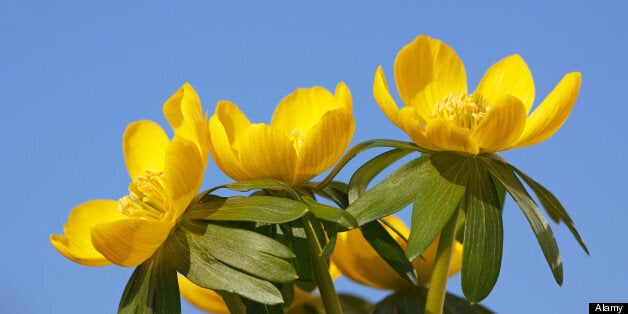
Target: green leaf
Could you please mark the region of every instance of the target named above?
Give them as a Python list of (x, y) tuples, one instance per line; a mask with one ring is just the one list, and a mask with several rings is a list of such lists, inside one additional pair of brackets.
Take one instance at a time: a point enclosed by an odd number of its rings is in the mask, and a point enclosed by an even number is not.
[(293, 257), (289, 250), (278, 242), (251, 231), (224, 227), (201, 221), (190, 221), (184, 220), (169, 238), (166, 244), (169, 259), (179, 272), (197, 285), (214, 290), (223, 290), (241, 295), (251, 300), (266, 304), (278, 304), (283, 302), (280, 291), (267, 280), (273, 280), (279, 282), (288, 282), (295, 279), (296, 275), (290, 263), (283, 259)]
[(298, 279), (296, 285), (303, 290), (308, 291), (313, 290), (316, 286), (314, 277), (313, 268), (309, 254), (309, 250), (306, 237), (305, 231), (300, 220), (278, 225), (279, 231), (276, 239), (291, 249), (297, 257), (290, 260), (298, 276)]
[[(375, 305), (370, 313), (379, 314), (417, 313), (420, 314), (424, 313), (424, 311), (427, 295), (427, 289), (424, 287), (415, 287), (396, 292), (390, 295)], [(472, 305), (465, 299), (448, 292), (445, 296), (443, 313), (448, 314), (491, 314), (491, 311), (480, 305), (476, 304)]]
[(162, 254), (163, 249), (160, 249), (150, 258), (138, 266), (136, 268), (126, 286), (120, 302), (118, 312), (121, 313), (181, 313), (179, 289), (176, 270)]
[(251, 300), (243, 299), (243, 301), (246, 307), (246, 313), (255, 314), (284, 314), (283, 306), (279, 304), (274, 305), (270, 305), (252, 301)]
[(444, 308), (444, 314), (489, 314), (494, 313), (483, 306), (479, 304), (471, 304), (464, 298), (455, 295), (448, 292), (445, 297)]
[(277, 189), (281, 190), (286, 191), (292, 195), (294, 199), (299, 199), (300, 195), (289, 185), (280, 181), (270, 178), (264, 178), (266, 179), (248, 180), (239, 181), (224, 185), (224, 187), (228, 188), (235, 191), (243, 192), (247, 192), (252, 190), (263, 189)]
[(315, 182), (313, 186), (306, 186), (313, 195), (314, 193), (334, 202), (339, 208), (345, 209), (349, 204), (347, 195), (348, 185), (345, 183), (336, 181), (332, 181), (319, 190), (315, 190), (317, 184)]
[(576, 229), (573, 221), (557, 198), (548, 190), (521, 171), (514, 167), (512, 167), (534, 192), (539, 200), (550, 216), (557, 222), (561, 221), (565, 223), (572, 234), (586, 253), (589, 254), (589, 251), (580, 235)]
[(425, 184), (419, 184), (431, 166), (428, 161), (430, 156), (423, 156), (407, 163), (392, 173), (372, 188), (367, 191), (352, 203), (346, 210), (354, 216), (360, 225), (364, 224), (394, 213), (400, 210), (415, 200), (416, 192)]
[(424, 313), (426, 303), (427, 291), (424, 287), (418, 287), (414, 289), (407, 289), (395, 292), (395, 293), (388, 296), (373, 306), (372, 313), (377, 314), (386, 314), (409, 313)]
[(353, 229), (358, 227), (357, 221), (351, 214), (344, 210), (340, 209), (327, 205), (319, 203), (309, 197), (303, 197), (302, 200), (306, 204), (309, 211), (313, 213), (316, 218), (327, 221), (334, 222), (348, 229)]
[(297, 276), (289, 262), (284, 259), (295, 257), (293, 253), (286, 247), (277, 241), (248, 230), (224, 227), (219, 225), (200, 222), (193, 222), (189, 221), (182, 224), (181, 228), (188, 231), (188, 238), (195, 237), (204, 242), (203, 247), (211, 256), (224, 263), (260, 278), (275, 282), (285, 283), (295, 280)]
[(375, 177), (391, 164), (410, 153), (410, 150), (393, 149), (378, 156), (372, 159), (359, 168), (350, 179), (348, 193), (349, 203), (353, 203), (359, 196), (363, 194), (370, 183)]
[(481, 301), (489, 295), (498, 279), (501, 265), (503, 244), (503, 226), (500, 200), (498, 192), (495, 188), (487, 171), (475, 158), (472, 163), (473, 168), (470, 175), (464, 204), (465, 216), (464, 243), (461, 280), (463, 293), (469, 301), (475, 303)]
[(360, 227), (362, 234), (367, 241), (386, 263), (402, 278), (412, 285), (418, 285), (418, 281), (416, 272), (414, 266), (406, 256), (404, 251), (395, 240), (378, 221), (373, 221)]
[(488, 158), (484, 160), (492, 176), (501, 183), (519, 206), (526, 217), (540, 245), (546, 260), (550, 268), (557, 283), (562, 286), (563, 276), (563, 270), (561, 257), (553, 234), (549, 226), (547, 221), (540, 211), (537, 205), (528, 193), (523, 185), (519, 180), (514, 172), (513, 167), (509, 167), (508, 165), (496, 160)]
[(334, 168), (326, 178), (318, 184), (317, 190), (327, 185), (348, 162), (362, 152), (368, 149), (380, 147), (389, 147), (412, 151), (416, 151), (426, 153), (430, 153), (431, 151), (418, 146), (413, 143), (394, 140), (375, 139), (373, 140), (369, 140), (358, 144), (353, 147), (339, 160)]
[(444, 152), (430, 155), (428, 161), (422, 164), (421, 168), (416, 171), (419, 175), (411, 182), (405, 182), (402, 186), (407, 194), (413, 194), (415, 201), (411, 221), (411, 229), (406, 252), (407, 257), (412, 259), (418, 256), (427, 249), (449, 220), (459, 204), (465, 192), (466, 179), (469, 169), (468, 165), (470, 157), (454, 153)]
[(266, 196), (236, 196), (228, 198), (213, 196), (204, 197), (202, 202), (193, 205), (189, 207), (185, 214), (185, 218), (190, 220), (247, 221), (267, 223), (282, 223), (294, 220), (304, 215), (308, 209), (306, 205), (300, 202), (285, 198)]

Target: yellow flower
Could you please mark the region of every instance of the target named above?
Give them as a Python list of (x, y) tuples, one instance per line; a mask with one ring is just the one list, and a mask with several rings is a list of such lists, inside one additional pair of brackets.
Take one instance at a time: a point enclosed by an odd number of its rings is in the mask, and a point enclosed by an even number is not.
[[(359, 283), (380, 289), (400, 291), (410, 285), (398, 275), (378, 254), (369, 244), (357, 228), (347, 232), (339, 233), (335, 249), (331, 259), (341, 272), (349, 278)], [(427, 285), (430, 281), (434, 264), (438, 242), (438, 238), (418, 257), (414, 259), (412, 263), (417, 273), (420, 285)], [(404, 250), (407, 244), (401, 236), (408, 238), (409, 232), (402, 220), (392, 215), (384, 218), (399, 234), (386, 227), (391, 235)], [(453, 248), (449, 277), (455, 274), (461, 270), (462, 250), (462, 244), (456, 241)]]
[(338, 83), (334, 95), (322, 87), (301, 88), (284, 98), (276, 108), (270, 125), (261, 123), (251, 123), (235, 104), (227, 101), (220, 101), (217, 105), (215, 113), (209, 121), (211, 138), (210, 151), (216, 163), (222, 171), (235, 180), (246, 180), (268, 178), (273, 178), (295, 186), (307, 181), (331, 167), (341, 155), (350, 143), (354, 130), (354, 120), (352, 114), (352, 102), (349, 90), (344, 83)]
[(421, 35), (399, 52), (395, 61), (394, 72), (398, 91), (405, 107), (400, 110), (390, 95), (381, 65), (376, 71), (373, 88), (374, 96), (381, 109), (392, 122), (407, 133), (417, 145), (435, 151), (456, 151), (474, 154), (493, 152), (536, 144), (549, 138), (557, 131), (567, 118), (576, 100), (581, 82), (581, 74), (577, 72), (567, 74), (538, 107), (529, 115), (536, 92), (532, 76), (524, 60), (518, 55), (508, 56), (490, 67), (473, 93), (468, 94), (466, 76), (463, 64), (453, 49), (440, 41)]
[[(179, 288), (182, 297), (198, 308), (207, 312), (218, 314), (228, 314), (229, 310), (221, 296), (213, 290), (204, 288), (199, 286), (182, 276), (178, 276)], [(288, 313), (301, 313), (301, 306), (311, 304), (321, 307), (320, 298), (316, 298), (311, 294), (302, 290), (295, 286), (294, 291), (293, 301), (289, 308), (285, 310)], [(333, 278), (339, 277), (340, 273), (336, 266), (332, 263), (330, 263), (330, 276)]]
[[(50, 235), (50, 241), (59, 252), (72, 261), (89, 266), (101, 266), (113, 263), (123, 266), (137, 266), (148, 258), (162, 245), (200, 187), (207, 160), (207, 153), (200, 149), (203, 145), (207, 146), (207, 140), (197, 136), (207, 132), (198, 97), (190, 84), (186, 84), (164, 104), (164, 113), (176, 132), (172, 142), (160, 126), (150, 121), (140, 121), (132, 123), (127, 127), (123, 137), (123, 148), (126, 165), (132, 181), (129, 185), (129, 194), (117, 200), (93, 200), (79, 205), (73, 209), (64, 228), (64, 235)], [(196, 128), (203, 124), (205, 131)]]

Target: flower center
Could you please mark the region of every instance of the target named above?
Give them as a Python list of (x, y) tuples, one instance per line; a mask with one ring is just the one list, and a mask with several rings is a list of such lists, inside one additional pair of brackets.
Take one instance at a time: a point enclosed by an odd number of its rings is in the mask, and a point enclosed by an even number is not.
[(457, 95), (451, 93), (438, 102), (436, 104), (433, 113), (433, 117), (440, 117), (460, 127), (469, 129), (471, 130), (476, 127), (491, 109), (486, 98), (480, 94), (473, 93), (470, 95), (463, 94)]
[(291, 141), (294, 147), (296, 152), (298, 153), (303, 144), (305, 137), (303, 132), (297, 129), (293, 129), (291, 133)]
[(146, 175), (138, 178), (129, 184), (129, 195), (123, 197), (119, 199), (118, 206), (119, 210), (128, 216), (141, 219), (147, 219), (162, 220), (169, 219), (172, 215), (165, 188), (164, 187), (164, 175), (163, 171), (155, 172), (146, 169)]

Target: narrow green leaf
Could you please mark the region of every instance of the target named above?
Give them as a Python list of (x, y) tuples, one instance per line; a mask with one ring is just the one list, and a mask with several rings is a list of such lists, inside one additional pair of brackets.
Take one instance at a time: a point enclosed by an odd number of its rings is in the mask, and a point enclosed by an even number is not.
[(279, 230), (276, 239), (288, 247), (297, 257), (290, 260), (290, 261), (298, 275), (298, 279), (295, 284), (304, 291), (312, 291), (316, 286), (312, 269), (313, 269), (309, 255), (309, 251), (305, 231), (300, 220), (296, 220), (289, 223), (279, 225)]
[(176, 270), (162, 254), (162, 249), (160, 249), (150, 258), (136, 268), (126, 286), (120, 302), (118, 312), (121, 313), (181, 313), (180, 298)]
[[(293, 256), (283, 245), (270, 244), (265, 237), (260, 235), (254, 236), (252, 231), (238, 230), (234, 232), (224, 231), (229, 228), (212, 225), (209, 229), (209, 233), (218, 231), (218, 235), (206, 234), (209, 223), (198, 221), (192, 222), (184, 220), (170, 237), (166, 244), (168, 258), (178, 271), (199, 286), (214, 290), (223, 290), (241, 295), (248, 299), (267, 304), (279, 304), (283, 302), (280, 291), (271, 283), (261, 278), (272, 278), (284, 281), (297, 277), (289, 263), (286, 267), (281, 257)], [(233, 266), (226, 263), (213, 256), (214, 253), (230, 262), (243, 255), (254, 257), (237, 262)], [(233, 247), (233, 241), (239, 241), (247, 244), (236, 247), (234, 252), (229, 252)], [(258, 272), (259, 265), (272, 265), (270, 271), (266, 268), (262, 273)], [(259, 248), (251, 249), (251, 244), (258, 240), (262, 243)], [(250, 270), (253, 275), (246, 273), (239, 269)], [(233, 238), (234, 236), (242, 237), (243, 239)], [(250, 263), (256, 264), (249, 267)], [(232, 238), (226, 239), (227, 235)], [(251, 261), (255, 258), (259, 260)]]
[(313, 186), (308, 186), (308, 188), (313, 195), (314, 193), (334, 202), (337, 206), (343, 209), (347, 208), (349, 204), (347, 194), (348, 186), (346, 183), (335, 181), (331, 181), (326, 186), (319, 190), (315, 190), (317, 184), (315, 182)]
[(291, 194), (295, 199), (299, 199), (300, 195), (289, 185), (280, 181), (270, 178), (263, 179), (251, 180), (246, 180), (230, 183), (225, 185), (225, 187), (235, 191), (243, 192), (247, 192), (252, 190), (263, 189), (277, 189), (285, 191)]
[(373, 221), (360, 227), (362, 234), (367, 241), (386, 263), (392, 267), (398, 275), (412, 285), (418, 285), (418, 281), (416, 272), (414, 266), (406, 256), (404, 251), (394, 239), (378, 221)]
[(412, 259), (420, 255), (433, 241), (443, 228), (459, 204), (465, 192), (466, 177), (468, 170), (467, 164), (469, 157), (453, 153), (436, 153), (429, 156), (428, 162), (423, 163), (420, 170), (416, 171), (420, 174), (413, 181), (403, 185), (406, 193), (413, 194), (415, 201), (411, 221), (411, 230), (406, 251), (408, 258)]
[(321, 256), (326, 259), (328, 260), (330, 258), (333, 253), (337, 240), (338, 229), (338, 225), (333, 223), (327, 223), (323, 221), (320, 222), (323, 223), (323, 224), (325, 228), (325, 232), (328, 238), (328, 240), (323, 249)]
[(427, 162), (430, 156), (423, 156), (407, 163), (395, 171), (372, 188), (367, 191), (347, 207), (347, 211), (354, 216), (360, 225), (364, 224), (394, 213), (402, 209), (416, 199), (416, 192), (425, 184), (419, 184), (426, 173), (432, 166)]
[(352, 159), (362, 152), (368, 149), (380, 147), (387, 147), (396, 148), (404, 150), (416, 151), (426, 153), (431, 153), (431, 151), (418, 146), (413, 143), (395, 140), (375, 139), (373, 140), (369, 140), (358, 144), (353, 147), (339, 160), (334, 168), (326, 178), (318, 184), (317, 190), (322, 188), (333, 180), (333, 179), (342, 168)]
[(349, 183), (348, 195), (349, 203), (353, 203), (357, 198), (365, 192), (368, 186), (373, 179), (387, 167), (401, 158), (413, 151), (408, 150), (393, 149), (378, 156), (372, 159), (359, 168), (352, 176)]
[(311, 198), (307, 197), (302, 197), (303, 201), (307, 206), (308, 210), (313, 213), (316, 218), (323, 220), (337, 223), (340, 225), (348, 229), (353, 229), (358, 227), (356, 219), (349, 213), (347, 211), (323, 204), (317, 202)]
[(473, 303), (479, 302), (489, 295), (498, 279), (501, 265), (503, 244), (503, 226), (500, 202), (498, 192), (495, 188), (487, 171), (475, 158), (469, 167), (473, 168), (470, 173), (464, 205), (465, 215), (465, 223), (464, 244), (461, 279), (463, 292), (467, 299)]
[(508, 167), (502, 162), (490, 159), (484, 159), (486, 166), (490, 171), (491, 175), (502, 184), (521, 209), (528, 221), (540, 245), (546, 260), (550, 268), (557, 283), (562, 286), (563, 274), (562, 260), (553, 234), (549, 226), (547, 221), (540, 211), (537, 205), (528, 193), (523, 185), (517, 177), (512, 168)]
[(539, 200), (550, 216), (557, 222), (561, 221), (565, 223), (572, 234), (586, 253), (589, 254), (589, 251), (583, 240), (577, 230), (573, 221), (557, 198), (548, 190), (521, 171), (510, 165), (517, 173), (535, 193)]
[(228, 198), (214, 196), (212, 197), (205, 197), (202, 202), (190, 206), (185, 214), (185, 219), (198, 220), (249, 221), (267, 223), (282, 223), (294, 220), (304, 215), (308, 209), (306, 205), (300, 202), (285, 198), (266, 196), (236, 196)]

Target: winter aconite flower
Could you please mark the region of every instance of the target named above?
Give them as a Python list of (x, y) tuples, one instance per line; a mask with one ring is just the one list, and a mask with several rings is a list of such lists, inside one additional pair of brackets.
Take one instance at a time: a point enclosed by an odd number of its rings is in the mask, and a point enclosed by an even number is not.
[(435, 151), (455, 151), (476, 154), (500, 151), (539, 143), (551, 137), (565, 121), (575, 103), (581, 83), (581, 74), (577, 72), (567, 74), (538, 107), (530, 114), (536, 92), (532, 76), (524, 60), (518, 55), (511, 55), (501, 60), (489, 68), (474, 92), (468, 94), (465, 67), (454, 50), (441, 41), (422, 35), (399, 51), (395, 61), (394, 72), (397, 89), (405, 106), (400, 110), (390, 94), (381, 65), (377, 70), (373, 86), (374, 96), (380, 107), (391, 121), (406, 132), (417, 145)]
[(220, 101), (217, 105), (214, 116), (209, 120), (211, 139), (210, 150), (215, 161), (222, 171), (235, 180), (248, 180), (266, 178), (273, 178), (294, 186), (305, 182), (331, 167), (341, 155), (350, 143), (354, 130), (354, 119), (352, 115), (352, 103), (350, 91), (344, 83), (339, 83), (334, 94), (321, 87), (301, 88), (284, 98), (276, 108), (270, 124), (251, 123), (243, 113), (232, 102)]
[[(357, 228), (347, 232), (339, 233), (332, 261), (344, 275), (353, 280), (362, 284), (381, 289), (398, 291), (407, 288), (409, 284), (396, 273), (378, 254), (366, 240)], [(432, 275), (438, 242), (438, 238), (418, 257), (411, 261), (417, 273), (419, 285), (424, 286), (428, 284)], [(389, 216), (384, 219), (396, 232), (387, 227), (389, 232), (402, 248), (406, 248), (406, 242), (402, 237), (408, 238), (409, 230), (399, 218), (393, 216)], [(461, 268), (462, 250), (462, 244), (455, 241), (449, 273), (450, 276), (459, 272)]]
[(140, 264), (151, 256), (164, 242), (199, 189), (207, 161), (207, 154), (202, 147), (207, 147), (206, 120), (201, 113), (200, 102), (196, 93), (190, 84), (186, 84), (164, 104), (164, 113), (175, 131), (172, 141), (160, 126), (150, 121), (140, 121), (132, 123), (127, 127), (123, 137), (123, 148), (126, 165), (131, 179), (129, 186), (129, 194), (117, 200), (95, 200), (84, 203), (73, 209), (64, 228), (64, 235), (51, 235), (50, 239), (53, 246), (68, 259), (84, 265), (95, 266), (107, 265), (112, 263), (124, 266), (135, 266)]

